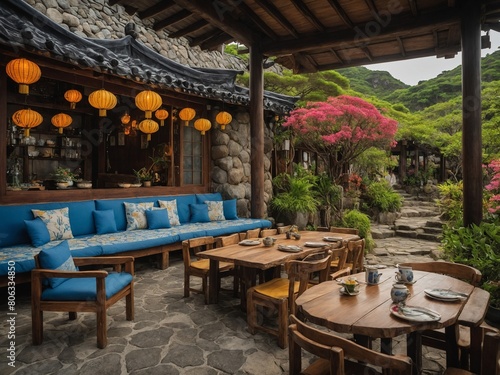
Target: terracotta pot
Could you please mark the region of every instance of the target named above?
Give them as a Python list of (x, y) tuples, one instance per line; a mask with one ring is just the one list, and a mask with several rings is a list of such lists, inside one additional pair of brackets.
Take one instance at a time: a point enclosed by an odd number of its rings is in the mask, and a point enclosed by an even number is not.
[(147, 181), (143, 181), (143, 186), (146, 187), (151, 187), (151, 181), (149, 180)]

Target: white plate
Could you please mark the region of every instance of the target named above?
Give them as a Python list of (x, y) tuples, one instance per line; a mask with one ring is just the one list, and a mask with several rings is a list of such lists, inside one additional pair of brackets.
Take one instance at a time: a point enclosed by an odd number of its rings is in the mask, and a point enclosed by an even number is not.
[(279, 251), (289, 252), (293, 252), (294, 253), (302, 251), (302, 248), (298, 246), (290, 245), (291, 246), (283, 245), (279, 245), (278, 248)]
[(258, 240), (244, 240), (239, 242), (239, 245), (248, 246), (252, 246), (259, 245), (260, 243), (260, 241)]
[(349, 293), (346, 291), (344, 287), (341, 287), (340, 290), (339, 290), (341, 294), (348, 296), (355, 296), (359, 294), (359, 291), (360, 290)]
[(443, 301), (453, 301), (462, 300), (467, 298), (467, 295), (462, 293), (455, 292), (451, 290), (447, 289), (425, 289), (424, 292), (426, 295), (432, 298)]
[(323, 247), (328, 245), (323, 242), (305, 242), (304, 245), (304, 246), (308, 247), (317, 248)]
[(326, 236), (328, 237), (324, 237), (323, 240), (327, 242), (336, 242), (341, 241), (344, 239), (341, 237), (334, 237)]
[(413, 306), (406, 306), (402, 307), (396, 304), (390, 306), (390, 310), (391, 314), (399, 318), (409, 321), (422, 322), (426, 322), (439, 321), (441, 318), (440, 314), (432, 310), (421, 307)]

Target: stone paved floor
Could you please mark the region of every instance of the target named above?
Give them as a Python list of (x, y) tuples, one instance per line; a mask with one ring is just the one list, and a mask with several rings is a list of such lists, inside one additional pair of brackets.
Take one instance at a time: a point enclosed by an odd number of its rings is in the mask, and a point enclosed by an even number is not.
[[(7, 314), (6, 295), (4, 289), (1, 296), (0, 313), (2, 317), (0, 341), (0, 374), (65, 374), (135, 374), (187, 374), (191, 375), (242, 374), (275, 375), (288, 373), (288, 351), (279, 349), (274, 338), (262, 333), (252, 335), (247, 332), (245, 316), (239, 309), (238, 301), (227, 294), (222, 292), (220, 304), (214, 305), (204, 305), (201, 295), (195, 294), (188, 298), (182, 298), (183, 268), (180, 254), (173, 254), (171, 267), (163, 271), (155, 269), (151, 259), (136, 261), (135, 322), (125, 321), (124, 302), (120, 301), (108, 311), (108, 346), (101, 350), (96, 347), (94, 314), (79, 314), (77, 321), (69, 321), (64, 313), (44, 313), (44, 343), (35, 347), (31, 345), (31, 319), (29, 291), (26, 285), (17, 287), (15, 338), (16, 353), (15, 368), (8, 366)], [(406, 260), (431, 260), (430, 254), (438, 245), (430, 242), (396, 238), (377, 241), (377, 248), (369, 261), (390, 265)], [(444, 352), (424, 347), (424, 374), (441, 374), (444, 366)], [(405, 353), (405, 342), (402, 337), (398, 337), (394, 346), (395, 353)], [(423, 252), (417, 249), (431, 249)]]

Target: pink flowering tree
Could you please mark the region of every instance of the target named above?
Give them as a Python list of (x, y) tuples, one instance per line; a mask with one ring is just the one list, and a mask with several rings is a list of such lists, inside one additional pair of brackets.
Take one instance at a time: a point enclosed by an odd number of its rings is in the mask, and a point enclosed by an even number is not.
[(293, 110), (283, 126), (293, 128), (297, 143), (318, 154), (330, 168), (330, 176), (337, 179), (348, 170), (349, 165), (362, 153), (371, 147), (388, 148), (393, 144), (398, 122), (382, 115), (376, 107), (360, 98), (343, 95), (341, 96), (328, 98), (326, 102), (310, 102), (305, 107)]
[(487, 169), (490, 173), (491, 177), (490, 183), (486, 185), (485, 188), (489, 194), (489, 198), (488, 205), (487, 209), (490, 214), (500, 214), (500, 160), (492, 160), (487, 167)]

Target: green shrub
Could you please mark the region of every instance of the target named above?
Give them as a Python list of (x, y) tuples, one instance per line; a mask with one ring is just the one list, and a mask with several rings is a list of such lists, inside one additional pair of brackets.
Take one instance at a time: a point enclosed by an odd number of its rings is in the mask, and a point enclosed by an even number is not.
[(354, 228), (358, 229), (360, 237), (365, 239), (365, 250), (367, 251), (373, 249), (374, 245), (374, 241), (371, 235), (371, 225), (369, 216), (357, 210), (349, 210), (344, 213), (340, 226), (350, 228)]
[(373, 182), (367, 186), (364, 198), (367, 202), (368, 206), (377, 210), (381, 212), (391, 212), (400, 211), (402, 204), (402, 199), (400, 195), (392, 189), (392, 187), (385, 181)]
[(316, 198), (313, 190), (314, 184), (314, 176), (307, 175), (298, 177), (283, 174), (276, 177), (277, 183), (273, 182), (279, 192), (275, 195), (271, 201), (271, 209), (277, 213), (294, 213), (298, 212), (305, 213), (316, 213), (319, 202)]
[(444, 219), (447, 220), (450, 227), (459, 227), (463, 225), (463, 181), (456, 183), (449, 181), (437, 186), (440, 194), (440, 198), (437, 202), (437, 205)]

